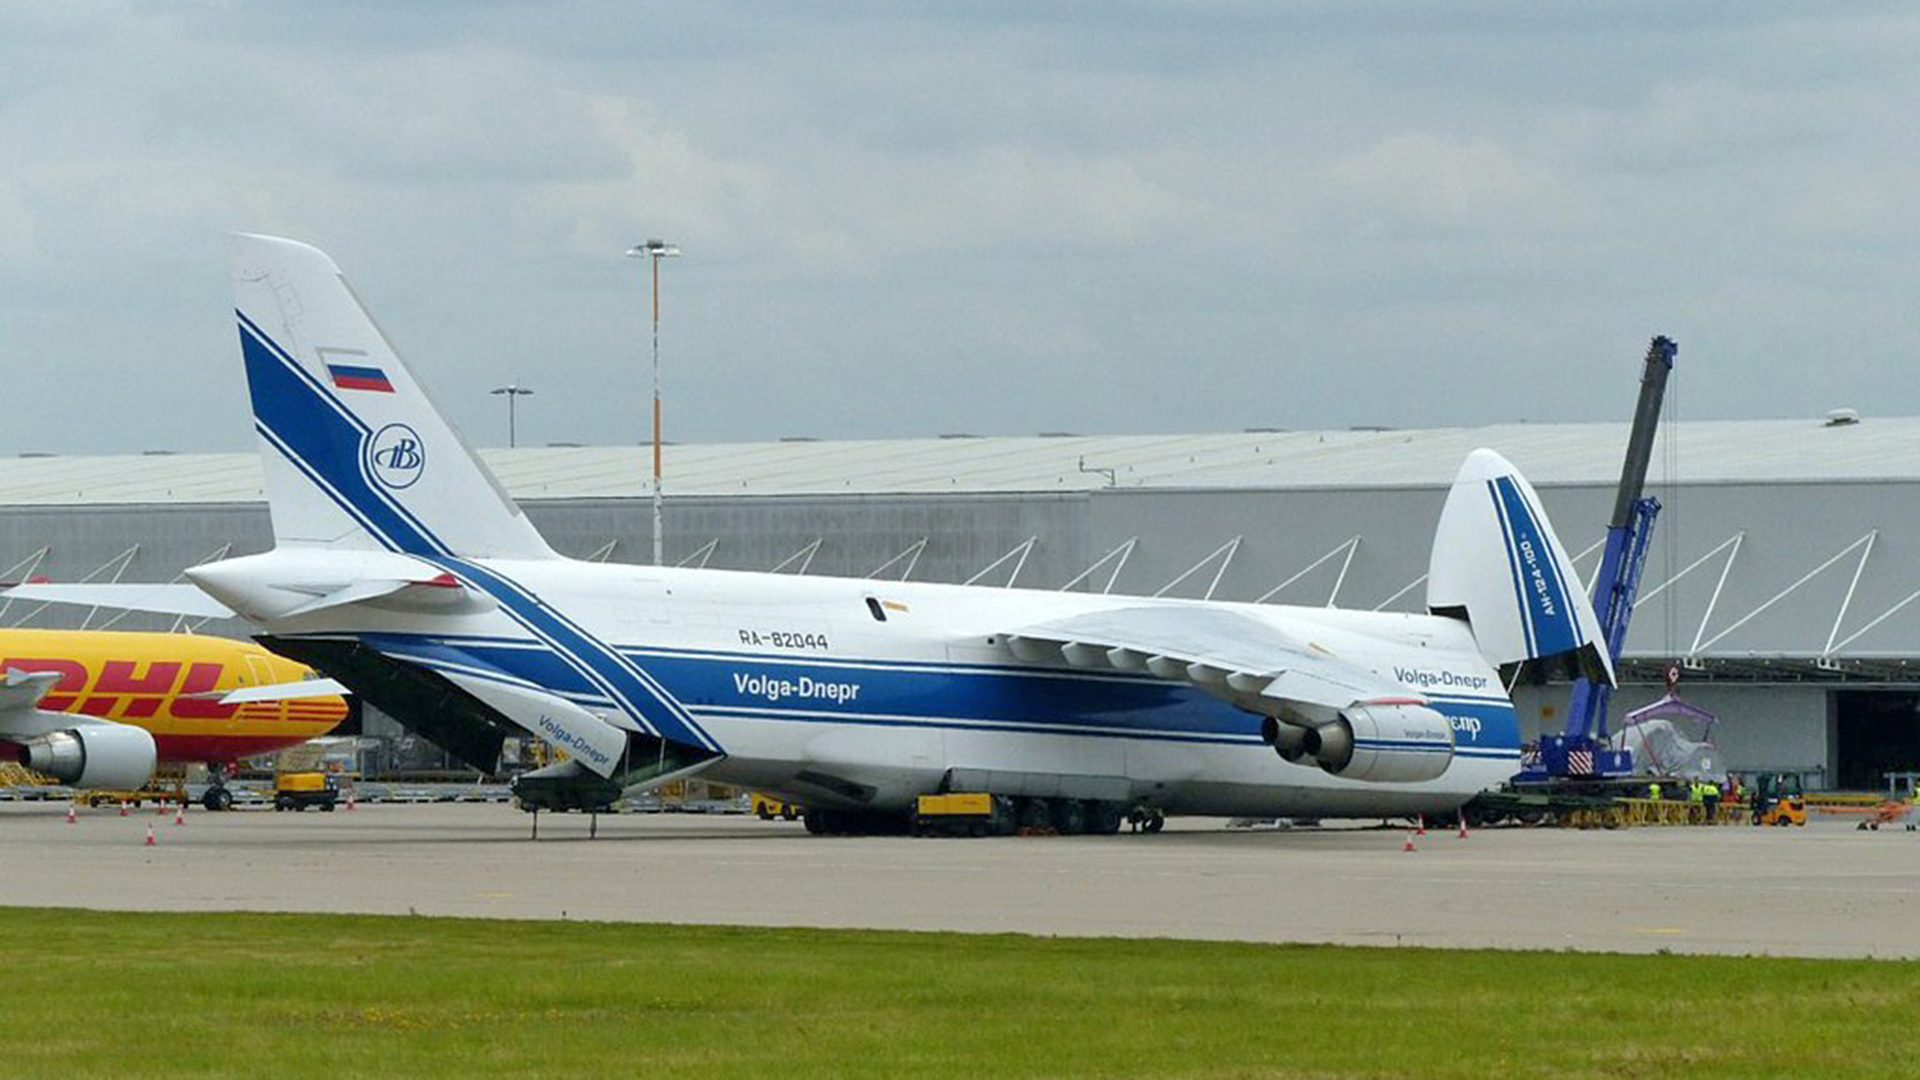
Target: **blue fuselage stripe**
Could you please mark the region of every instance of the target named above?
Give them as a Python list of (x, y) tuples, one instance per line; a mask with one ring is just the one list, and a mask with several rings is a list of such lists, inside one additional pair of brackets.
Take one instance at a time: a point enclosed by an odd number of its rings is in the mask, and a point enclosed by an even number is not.
[[(862, 659), (858, 663), (689, 651), (671, 652), (627, 646), (618, 651), (647, 657), (647, 671), (696, 718), (739, 717), (797, 722), (917, 726), (1259, 745), (1259, 719), (1195, 687), (1156, 679), (1120, 681), (1014, 667), (975, 666), (933, 669), (914, 662)], [(428, 665), (496, 672), (504, 679), (540, 686), (586, 704), (605, 704), (608, 694), (560, 657), (533, 642), (465, 637), (449, 642), (412, 634), (366, 634), (369, 646)], [(1429, 706), (1448, 719), (1456, 734), (1456, 752), (1463, 757), (1516, 756), (1519, 733), (1511, 704), (1503, 699), (1434, 699)], [(1444, 745), (1396, 740), (1364, 740), (1369, 748), (1443, 752)]]
[(715, 752), (722, 750), (664, 690), (632, 661), (554, 611), (506, 577), (457, 557), (410, 512), (370, 480), (363, 466), (364, 447), (371, 430), (241, 312), (237, 315), (257, 429), (276, 450), (372, 537), (389, 550), (413, 555), (446, 569), (499, 602), (501, 609), (642, 725), (663, 737)]

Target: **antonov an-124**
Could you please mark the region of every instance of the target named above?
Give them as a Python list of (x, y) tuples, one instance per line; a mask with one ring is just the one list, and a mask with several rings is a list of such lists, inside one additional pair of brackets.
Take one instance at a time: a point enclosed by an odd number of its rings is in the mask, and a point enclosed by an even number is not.
[(557, 555), (436, 409), (327, 255), (298, 241), (237, 234), (230, 243), (238, 329), (276, 540), (273, 551), (196, 566), (179, 587), (27, 586), (25, 595), (164, 610), (233, 611), (256, 625), (267, 648), (319, 670), (479, 769), (494, 769), (506, 735), (532, 735), (566, 751), (562, 762), (519, 777), (515, 792), (527, 808), (593, 808), (629, 791), (692, 775), (780, 795), (809, 809), (814, 827), (843, 832), (899, 821), (924, 793), (991, 792), (1065, 831), (1112, 832), (1127, 813), (1333, 818), (1447, 813), (1518, 770), (1520, 737), (1501, 669), (1538, 659), (1611, 683), (1612, 671), (1585, 591), (1528, 482), (1498, 453), (1478, 449), (1466, 459), (1444, 505), (1432, 549), (1424, 615), (595, 563)]

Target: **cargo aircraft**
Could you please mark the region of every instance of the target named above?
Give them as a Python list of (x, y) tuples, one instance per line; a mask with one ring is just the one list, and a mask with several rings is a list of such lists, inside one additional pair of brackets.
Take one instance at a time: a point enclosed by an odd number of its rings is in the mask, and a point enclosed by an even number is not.
[(238, 760), (300, 744), (330, 732), (349, 712), (338, 686), (317, 678), (308, 668), (247, 642), (183, 633), (0, 629), (0, 760), (14, 760), (36, 772), (79, 789), (133, 790), (145, 786), (159, 763), (207, 763), (213, 781), (202, 800), (209, 809), (227, 809), (233, 800), (223, 781)]
[[(80, 586), (79, 603), (112, 603), (115, 588), (153, 610), (202, 610), (208, 598), (255, 623), (267, 648), (319, 670), (480, 769), (496, 767), (504, 735), (532, 734), (567, 752), (563, 761), (520, 777), (514, 786), (523, 808), (593, 808), (624, 791), (694, 774), (777, 794), (806, 806), (815, 831), (858, 831), (896, 821), (926, 792), (983, 792), (1007, 797), (1025, 820), (1070, 832), (1115, 832), (1124, 814), (1368, 817), (1449, 811), (1518, 770), (1519, 732), (1503, 678), (1525, 662), (1551, 663), (1612, 682), (1593, 610), (1529, 483), (1497, 453), (1476, 450), (1463, 464), (1437, 524), (1423, 615), (594, 563), (556, 555), (436, 408), (326, 254), (291, 240), (237, 234), (231, 246), (238, 329), (277, 545), (269, 552), (192, 567), (188, 586)], [(28, 586), (21, 594), (58, 600), (63, 586)]]

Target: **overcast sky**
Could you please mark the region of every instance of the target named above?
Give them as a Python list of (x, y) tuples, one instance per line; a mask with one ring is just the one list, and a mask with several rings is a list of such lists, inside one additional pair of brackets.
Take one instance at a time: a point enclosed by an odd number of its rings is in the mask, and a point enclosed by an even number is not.
[(1627, 418), (1647, 338), (1666, 332), (1682, 342), (1676, 389), (1682, 418), (1813, 416), (1846, 404), (1870, 416), (1920, 413), (1920, 63), (1920, 14), (1911, 3), (1197, 2), (804, 3), (128, 2), (0, 0), (0, 361), (7, 404), (0, 453), (250, 448), (220, 234), (235, 229), (290, 235), (332, 253), (417, 371), (477, 444), (505, 445), (505, 408), (485, 390), (515, 379), (537, 391), (520, 411), (521, 442), (635, 442), (646, 438), (643, 267), (620, 252), (648, 235), (680, 242), (687, 255), (663, 267), (669, 439), (692, 441), (1022, 433), (1123, 433)]

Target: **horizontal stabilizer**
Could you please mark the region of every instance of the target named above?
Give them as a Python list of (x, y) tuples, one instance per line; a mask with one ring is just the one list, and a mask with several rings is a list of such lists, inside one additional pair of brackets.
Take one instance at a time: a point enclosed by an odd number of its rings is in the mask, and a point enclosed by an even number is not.
[(40, 583), (20, 585), (4, 591), (4, 595), (13, 599), (207, 618), (232, 618), (234, 612), (190, 583), (154, 584), (128, 583)]
[(433, 578), (406, 578), (402, 579), (364, 578), (333, 589), (305, 603), (275, 615), (275, 619), (284, 619), (376, 600), (410, 601), (410, 606), (416, 609), (446, 610), (455, 606), (474, 603), (476, 599), (450, 574), (443, 573)]

